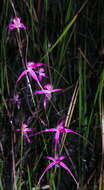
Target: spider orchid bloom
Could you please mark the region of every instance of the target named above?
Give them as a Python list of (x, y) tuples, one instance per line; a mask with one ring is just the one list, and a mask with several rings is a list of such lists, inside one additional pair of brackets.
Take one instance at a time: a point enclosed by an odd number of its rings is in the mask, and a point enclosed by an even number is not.
[(47, 78), (47, 76), (46, 76), (44, 68), (40, 68), (38, 72), (37, 70), (39, 81), (42, 81), (42, 78), (45, 77)]
[(21, 127), (21, 129), (16, 129), (16, 131), (21, 131), (22, 132), (22, 136), (24, 136), (28, 142), (29, 143), (31, 143), (30, 139), (29, 139), (27, 131), (28, 132), (33, 130), (31, 129), (29, 129), (28, 126), (28, 124), (27, 126), (24, 122)]
[(20, 103), (19, 94), (17, 94), (12, 97), (14, 98), (10, 98), (10, 101), (12, 101), (16, 103)]
[[(38, 83), (39, 83), (39, 81), (38, 77), (36, 73), (38, 72), (32, 69), (36, 69), (36, 68), (41, 66), (44, 64), (42, 63), (28, 62), (26, 66), (27, 67), (26, 70), (23, 71), (18, 78), (16, 84), (18, 84), (18, 83), (21, 79), (22, 77), (28, 73), (29, 73), (34, 80)], [(43, 74), (45, 78), (45, 73), (41, 71), (43, 71), (44, 70), (40, 71), (40, 74), (38, 71), (39, 79), (41, 75), (41, 80), (43, 76)]]
[(22, 23), (21, 22), (21, 18), (20, 18), (16, 16), (16, 18), (15, 16), (12, 20), (13, 24), (9, 24), (9, 30), (12, 30), (16, 28), (17, 30), (19, 28), (26, 29), (26, 26)]
[(19, 97), (19, 94), (17, 94), (13, 96), (13, 98), (8, 99), (12, 102), (15, 102), (18, 107), (18, 110), (20, 108), (21, 100)]
[(44, 89), (36, 91), (35, 90), (35, 94), (44, 94), (45, 95), (44, 98), (44, 102), (43, 103), (45, 108), (46, 108), (47, 100), (50, 100), (52, 96), (53, 91), (54, 92), (60, 91), (63, 89), (53, 89), (53, 85), (51, 84), (46, 84), (45, 86), (44, 84)]
[(48, 156), (46, 157), (47, 159), (52, 161), (46, 168), (39, 179), (39, 183), (38, 181), (39, 184), (41, 180), (47, 171), (54, 166), (59, 167), (61, 166), (62, 167), (66, 170), (73, 179), (77, 185), (78, 187), (78, 183), (76, 179), (70, 170), (67, 166), (67, 165), (62, 162), (62, 161), (65, 157), (66, 156), (61, 156), (57, 158), (53, 158), (53, 157)]
[(32, 136), (36, 135), (46, 132), (56, 132), (55, 135), (55, 144), (58, 145), (59, 143), (60, 133), (72, 133), (80, 136), (81, 135), (76, 132), (70, 129), (65, 128), (64, 125), (64, 120), (62, 120), (57, 126), (56, 128), (53, 128), (42, 130), (41, 131), (36, 133), (30, 136)]

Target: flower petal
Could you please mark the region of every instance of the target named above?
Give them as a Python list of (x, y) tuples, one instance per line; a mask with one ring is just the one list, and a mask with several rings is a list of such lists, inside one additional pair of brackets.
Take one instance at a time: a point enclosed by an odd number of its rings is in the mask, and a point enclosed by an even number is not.
[(47, 159), (51, 160), (57, 163), (57, 160), (61, 161), (62, 160), (66, 157), (64, 156), (60, 156), (59, 158), (55, 158), (48, 156), (47, 155)]
[(21, 129), (16, 129), (16, 131), (21, 131)]
[(45, 97), (44, 95), (44, 102), (43, 100), (44, 109), (46, 109), (47, 99), (46, 95)]
[(77, 135), (79, 136), (81, 135), (76, 132), (70, 129), (63, 128), (65, 129), (65, 133), (72, 133)]
[(69, 168), (68, 169), (67, 165), (62, 162), (60, 162), (60, 166), (61, 166), (66, 170), (67, 170), (70, 175), (74, 180), (78, 187), (78, 183), (76, 179)]
[(47, 156), (46, 158), (53, 161), (54, 162), (56, 162), (56, 159), (50, 156)]
[(25, 25), (21, 23), (19, 27), (20, 28), (26, 29), (26, 26)]
[(43, 77), (48, 78), (45, 73), (45, 72), (44, 68), (40, 68), (38, 72), (39, 77), (38, 75), (39, 81), (43, 81), (42, 80)]
[(22, 130), (24, 130), (24, 132), (30, 131), (34, 130), (32, 129), (27, 128)]
[(30, 145), (31, 142), (27, 133), (24, 133), (24, 136)]
[(47, 90), (46, 90), (42, 89), (44, 90), (39, 90), (35, 91), (35, 94), (49, 94), (51, 93)]
[(55, 143), (58, 144), (59, 144), (59, 139), (60, 133), (57, 129), (57, 131), (55, 135)]
[(34, 70), (33, 72), (32, 68), (29, 72), (34, 80), (38, 82), (39, 82), (39, 81), (35, 72)]
[(21, 18), (20, 18), (16, 16), (16, 18), (15, 16), (12, 20), (13, 24), (9, 24), (9, 30), (17, 29), (21, 28), (26, 29), (26, 26), (22, 23), (21, 22)]
[(9, 30), (11, 30), (15, 29), (15, 24), (9, 24), (9, 27), (8, 25)]
[(43, 65), (43, 63), (39, 63), (31, 62), (27, 62), (27, 68), (30, 69), (34, 69)]
[(38, 135), (45, 132), (53, 132), (57, 131), (57, 129), (51, 128), (49, 129), (41, 130), (41, 131), (31, 135), (29, 136), (33, 136)]
[(47, 171), (55, 165), (55, 162), (52, 162), (52, 163), (48, 165), (44, 171), (39, 179), (39, 184), (41, 180)]
[(66, 156), (60, 156), (59, 160), (60, 158), (60, 161), (66, 158), (64, 157)]
[(54, 92), (62, 91), (64, 89), (55, 89), (51, 90), (51, 93)]
[(16, 86), (18, 83), (24, 75), (25, 75), (29, 72), (31, 71), (28, 70), (26, 70), (22, 72), (18, 78), (16, 82)]

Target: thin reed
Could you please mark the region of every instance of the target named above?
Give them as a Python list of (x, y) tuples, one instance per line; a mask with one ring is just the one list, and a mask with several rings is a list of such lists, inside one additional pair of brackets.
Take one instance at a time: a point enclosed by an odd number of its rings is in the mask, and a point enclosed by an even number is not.
[(104, 185), (103, 169), (104, 165), (104, 72), (104, 14), (102, 8), (104, 4), (103, 0), (97, 1), (82, 0), (84, 1), (62, 0), (49, 0), (27, 1), (23, 0), (19, 1), (9, 0), (10, 1), (2, 0), (0, 23), (1, 32), (0, 55), (0, 97), (1, 95), (0, 110), (1, 119), (0, 126), (0, 189), (17, 190), (38, 190), (46, 189), (59, 190), (63, 189), (78, 190), (102, 190)]

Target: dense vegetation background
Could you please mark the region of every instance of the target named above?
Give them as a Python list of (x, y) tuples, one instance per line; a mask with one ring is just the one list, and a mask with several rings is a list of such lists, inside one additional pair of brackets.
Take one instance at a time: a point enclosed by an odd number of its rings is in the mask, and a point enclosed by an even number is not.
[[(56, 126), (59, 121), (67, 119), (67, 127), (81, 134), (85, 139), (72, 135), (67, 135), (63, 145), (62, 154), (67, 156), (66, 162), (67, 166), (71, 169), (79, 182), (80, 186), (79, 190), (103, 190), (104, 183), (103, 170), (104, 159), (102, 155), (104, 154), (104, 147), (102, 146), (104, 141), (103, 126), (104, 113), (103, 109), (104, 89), (104, 0), (81, 0), (25, 0), (2, 0), (0, 14), (0, 90), (0, 98), (1, 96), (0, 108), (0, 190), (35, 190), (40, 176), (49, 163), (44, 157), (48, 155), (53, 155), (54, 151), (54, 143), (52, 137), (55, 135), (44, 134), (31, 137), (31, 144), (24, 140), (21, 140), (22, 135), (16, 131), (24, 122), (36, 132), (46, 127), (51, 128)], [(20, 74), (23, 70), (23, 61), (26, 57), (27, 61), (42, 62), (47, 65), (45, 68), (48, 78), (44, 78), (44, 84), (48, 80), (57, 88), (63, 88), (63, 91), (53, 95), (50, 103), (45, 111), (43, 105), (43, 97), (39, 96), (33, 97), (27, 87), (25, 76), (16, 88), (16, 82)], [(56, 173), (54, 169), (50, 169), (41, 181), (40, 189), (44, 188), (46, 184), (50, 185), (50, 189), (54, 190), (68, 189), (72, 190), (76, 189), (76, 185), (73, 181), (61, 167)], [(11, 31), (7, 28), (16, 14), (20, 18), (27, 28), (26, 31), (20, 30), (19, 36), (16, 30)], [(35, 82), (30, 79), (31, 83), (31, 87), (33, 92), (38, 88)], [(20, 102), (12, 101), (14, 96), (19, 94)]]

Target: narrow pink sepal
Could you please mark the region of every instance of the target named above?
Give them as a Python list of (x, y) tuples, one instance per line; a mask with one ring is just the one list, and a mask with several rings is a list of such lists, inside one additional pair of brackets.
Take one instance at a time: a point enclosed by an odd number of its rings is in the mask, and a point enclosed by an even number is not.
[(55, 165), (55, 162), (52, 162), (52, 163), (48, 165), (44, 171), (39, 179), (39, 183), (47, 171)]
[(24, 136), (30, 145), (31, 142), (27, 134), (28, 133), (24, 134)]
[(23, 129), (24, 132), (31, 131), (34, 129), (24, 128), (26, 129)]
[(65, 158), (65, 156), (60, 156), (60, 160), (66, 159)]
[(54, 162), (56, 162), (55, 158), (51, 157), (52, 156), (47, 156), (46, 158), (53, 161)]
[(61, 91), (63, 89), (56, 89), (50, 90), (46, 90), (42, 89), (44, 90), (35, 91), (35, 94), (51, 94), (53, 92)]
[(30, 73), (32, 78), (36, 81), (39, 82), (39, 81), (37, 77), (37, 76), (33, 70), (30, 70), (29, 73)]
[(18, 78), (16, 82), (16, 86), (18, 83), (24, 75), (25, 75), (29, 72), (31, 71), (28, 70), (26, 70), (22, 72)]
[[(50, 156), (47, 156), (46, 158), (55, 162), (56, 163), (57, 163), (57, 159), (54, 158)], [(61, 161), (62, 160), (66, 157), (64, 156), (60, 156), (58, 159)]]
[(58, 130), (56, 129), (53, 128), (49, 129), (41, 130), (41, 131), (34, 134), (28, 136), (33, 136), (38, 135), (45, 132), (54, 132)]
[(21, 131), (21, 129), (16, 129), (16, 131)]
[(60, 132), (56, 132), (58, 131), (56, 129), (55, 139), (55, 143), (58, 144), (59, 144), (59, 140)]
[(44, 109), (46, 110), (47, 98), (48, 97), (44, 96), (44, 102), (43, 100)]
[(39, 62), (35, 63), (34, 61), (34, 65), (33, 63), (32, 68), (36, 68), (44, 65), (43, 63), (37, 63)]
[(62, 162), (60, 162), (60, 166), (61, 166), (66, 170), (67, 170), (70, 175), (74, 180), (77, 185), (78, 185), (78, 183), (76, 179), (70, 170), (67, 166), (67, 165)]
[(51, 93), (47, 90), (43, 90), (45, 89), (41, 90), (35, 91), (35, 94), (49, 94)]
[(53, 132), (57, 131), (57, 129), (51, 128), (49, 129), (47, 129), (40, 131), (41, 133), (46, 132)]
[(29, 62), (31, 61), (27, 62), (27, 68), (30, 69), (34, 69), (43, 65), (45, 64), (41, 63)]
[(77, 135), (79, 136), (81, 135), (76, 132), (70, 129), (66, 129), (65, 127), (65, 132), (68, 133), (72, 133)]
[(62, 89), (55, 89), (51, 90), (51, 93), (54, 92), (62, 91)]

